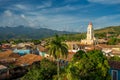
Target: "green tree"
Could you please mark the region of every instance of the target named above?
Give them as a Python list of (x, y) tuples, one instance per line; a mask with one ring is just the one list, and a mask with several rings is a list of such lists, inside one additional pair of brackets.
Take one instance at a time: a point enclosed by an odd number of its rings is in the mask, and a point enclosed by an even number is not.
[(115, 45), (119, 43), (120, 43), (120, 39), (114, 38), (110, 38), (112, 39), (108, 40), (108, 44), (111, 45)]
[(118, 56), (112, 56), (114, 57), (110, 57), (109, 60), (118, 61), (120, 61), (120, 57)]
[(63, 42), (62, 41), (63, 39), (57, 35), (56, 35), (54, 39), (50, 42), (49, 47), (49, 54), (53, 56), (57, 61), (57, 72), (58, 80), (60, 79), (59, 76), (59, 72), (60, 74), (59, 69), (60, 71), (59, 60), (61, 58), (66, 58), (68, 54), (68, 46)]
[(103, 80), (101, 79), (106, 80), (110, 80), (109, 72), (107, 71), (109, 71), (109, 67), (108, 62), (106, 58), (102, 53), (101, 51), (95, 50), (93, 51), (87, 52), (86, 55), (82, 55), (84, 56), (78, 59), (80, 60), (73, 61), (70, 63), (66, 69), (66, 76), (68, 80)]
[(14, 39), (14, 44), (16, 44), (24, 42), (24, 41), (20, 39), (16, 39), (15, 41)]
[(72, 59), (73, 61), (77, 61), (84, 57), (86, 54), (84, 51), (80, 50), (77, 52), (76, 53), (73, 57)]
[(55, 63), (48, 60), (49, 59), (44, 59), (39, 63), (41, 64), (34, 64), (32, 68), (30, 69), (29, 70), (27, 74), (20, 79), (23, 80), (53, 80), (53, 76), (57, 74), (57, 70), (56, 72), (57, 68), (57, 67)]
[(32, 40), (32, 42), (36, 45), (40, 44), (42, 42), (39, 40)]

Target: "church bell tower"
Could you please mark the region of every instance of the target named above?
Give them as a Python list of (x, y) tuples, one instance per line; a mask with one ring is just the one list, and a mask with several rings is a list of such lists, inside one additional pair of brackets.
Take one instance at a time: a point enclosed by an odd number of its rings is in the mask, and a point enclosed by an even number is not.
[(94, 35), (93, 26), (91, 22), (90, 22), (87, 29), (87, 40), (93, 40), (94, 39)]
[(93, 24), (90, 22), (88, 25), (87, 32), (86, 37), (87, 35), (86, 39), (82, 40), (81, 39), (81, 44), (89, 45), (93, 45), (97, 44), (97, 41), (95, 37), (94, 38), (94, 33)]

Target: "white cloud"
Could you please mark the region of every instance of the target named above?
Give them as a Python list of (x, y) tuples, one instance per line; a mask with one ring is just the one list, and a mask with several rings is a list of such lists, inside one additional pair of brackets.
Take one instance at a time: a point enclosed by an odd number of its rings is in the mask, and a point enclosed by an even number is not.
[(43, 9), (39, 10), (41, 11), (36, 11), (41, 14), (54, 13), (54, 14), (57, 13), (63, 12), (61, 13), (65, 12), (70, 11), (72, 11), (76, 10), (80, 8), (84, 8), (82, 7), (76, 6), (67, 5), (63, 6), (57, 7), (46, 9), (47, 8)]
[(40, 14), (36, 12), (36, 13), (34, 12), (35, 15), (31, 16), (26, 15), (28, 16), (25, 15), (27, 14), (21, 14), (19, 15), (14, 13), (9, 10), (7, 10), (5, 11), (4, 12), (2, 15), (0, 15), (1, 22), (0, 20), (0, 26), (16, 26), (23, 25), (33, 27), (37, 27), (35, 28), (40, 27), (47, 28), (57, 30), (74, 31), (78, 31), (76, 32), (84, 31), (86, 30), (88, 23), (88, 22), (92, 20), (94, 27), (95, 28), (101, 28), (107, 26), (115, 25), (119, 25), (120, 19), (119, 21), (120, 16), (119, 14), (117, 15), (102, 16), (94, 19), (94, 20), (90, 18), (81, 17), (79, 16), (80, 17), (73, 15), (74, 16), (64, 15), (57, 15), (59, 14), (54, 15)]
[[(10, 10), (6, 10), (8, 11), (4, 11), (5, 12), (1, 15), (0, 16), (1, 20), (0, 22), (0, 26), (10, 26), (12, 27), (22, 25), (33, 27), (40, 27), (52, 29), (59, 30), (73, 31), (71, 30), (75, 31), (77, 30), (73, 27), (79, 26), (78, 27), (80, 26), (80, 22), (89, 21), (86, 19), (79, 19), (78, 17), (63, 15), (47, 15), (43, 14), (45, 15), (40, 14), (42, 15), (30, 16), (25, 16), (24, 14), (20, 14), (20, 15), (12, 13)], [(12, 15), (10, 16), (6, 15), (6, 12), (8, 15), (8, 12)]]
[(18, 11), (23, 12), (31, 10), (33, 8), (29, 5), (17, 4), (12, 4), (14, 5), (7, 6), (3, 8), (13, 11)]
[(25, 15), (23, 14), (21, 14), (21, 17), (25, 19)]
[(23, 25), (27, 26), (28, 25), (28, 21), (26, 20), (24, 15), (23, 14), (21, 15), (17, 15), (13, 13), (9, 10), (7, 10), (3, 12), (4, 13), (0, 15), (0, 20), (1, 18), (0, 25), (1, 26), (7, 26), (14, 27), (19, 25)]
[(90, 20), (86, 19), (81, 19), (77, 17), (64, 15), (56, 15), (52, 16), (42, 15), (41, 16), (33, 17), (32, 19), (33, 21), (32, 22), (38, 26), (42, 26), (46, 28), (58, 30), (73, 31), (79, 31), (77, 30), (81, 28), (79, 26), (83, 25), (79, 23), (82, 23), (87, 21), (87, 22)]
[(49, 7), (53, 6), (52, 5), (52, 1), (40, 1), (42, 2), (38, 4), (40, 5), (37, 4), (37, 5), (26, 3), (19, 3), (13, 4), (4, 8), (15, 11), (19, 11), (22, 12), (20, 11), (24, 12), (31, 11), (35, 11), (39, 9), (39, 10), (42, 9)]
[(52, 8), (50, 9), (43, 9), (39, 12), (44, 13), (54, 13), (63, 12), (71, 10), (74, 10), (75, 8), (68, 5), (65, 6)]
[(4, 13), (4, 15), (8, 16), (12, 16), (12, 14), (10, 10), (6, 10)]
[(59, 13), (63, 13), (67, 11), (73, 11), (78, 9), (80, 7), (77, 6), (73, 7), (75, 6), (66, 5), (64, 6), (57, 7), (46, 9), (47, 8), (40, 9), (42, 10), (29, 11), (25, 11), (24, 13), (28, 15), (39, 16), (47, 14), (46, 15), (52, 14), (53, 16), (54, 14), (57, 15), (55, 14), (59, 15)]
[(43, 3), (35, 8), (40, 9), (50, 7), (52, 6), (52, 1), (44, 2), (46, 1), (42, 2)]
[(118, 15), (111, 15), (99, 17), (94, 20), (93, 21), (93, 22), (95, 26), (95, 28), (101, 28), (105, 27), (112, 26), (120, 25), (119, 21), (120, 23), (119, 17), (120, 19), (120, 14), (116, 14)]
[(15, 8), (20, 9), (27, 10), (29, 8), (26, 6), (21, 4), (18, 4), (14, 5)]
[(120, 0), (87, 0), (90, 2), (98, 3), (105, 4), (120, 4)]

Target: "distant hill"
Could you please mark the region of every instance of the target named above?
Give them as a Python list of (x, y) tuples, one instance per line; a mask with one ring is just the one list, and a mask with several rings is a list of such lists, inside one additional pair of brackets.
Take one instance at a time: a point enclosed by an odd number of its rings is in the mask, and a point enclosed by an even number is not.
[[(63, 34), (62, 36), (67, 40), (71, 40), (69, 41), (76, 40), (80, 40), (86, 38), (86, 34), (85, 32), (83, 33), (75, 33), (63, 31), (59, 31), (43, 28), (36, 29), (34, 28), (27, 27), (21, 26), (17, 26), (19, 27), (0, 27), (0, 40), (16, 39), (38, 39), (47, 38), (52, 36), (56, 34)], [(113, 37), (118, 37), (116, 36), (120, 35), (120, 26), (109, 26), (111, 27), (101, 28), (103, 29), (98, 29), (93, 32), (95, 32), (95, 36), (98, 38), (105, 38), (106, 36), (106, 34), (112, 34)]]
[(120, 34), (120, 26), (110, 26), (108, 27), (96, 30), (95, 29), (95, 33), (111, 33)]
[(58, 31), (44, 28), (35, 29), (35, 28), (26, 27), (22, 26), (17, 26), (19, 27), (0, 27), (0, 40), (16, 39), (39, 39), (48, 37), (52, 36), (56, 34), (70, 34), (71, 32), (62, 31)]
[[(120, 26), (109, 26), (111, 27), (107, 27), (100, 29), (98, 29), (94, 31), (95, 35), (95, 37), (100, 38), (106, 38), (107, 34), (109, 34), (109, 37), (118, 37), (116, 36), (120, 35)], [(75, 34), (67, 34), (62, 36), (65, 37), (66, 40), (71, 41), (73, 40), (78, 41), (82, 39), (85, 39), (86, 37), (86, 32), (82, 33), (77, 34), (79, 33)]]
[(118, 37), (116, 36), (120, 35), (120, 26), (112, 26), (104, 28), (96, 30), (95, 31), (95, 36), (99, 38), (107, 37), (107, 33), (110, 38), (110, 36), (113, 37)]

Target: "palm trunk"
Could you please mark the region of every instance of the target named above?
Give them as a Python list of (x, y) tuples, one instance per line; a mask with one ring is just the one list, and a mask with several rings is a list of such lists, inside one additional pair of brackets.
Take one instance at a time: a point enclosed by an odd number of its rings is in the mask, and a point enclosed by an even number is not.
[(58, 80), (60, 80), (59, 74), (60, 68), (59, 63), (59, 59), (57, 59), (57, 74)]

